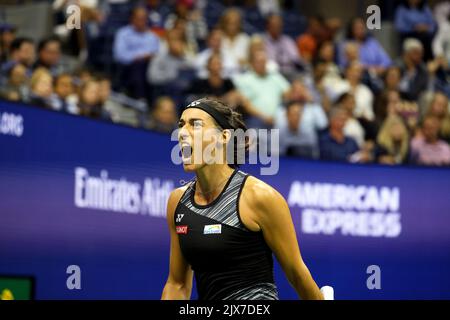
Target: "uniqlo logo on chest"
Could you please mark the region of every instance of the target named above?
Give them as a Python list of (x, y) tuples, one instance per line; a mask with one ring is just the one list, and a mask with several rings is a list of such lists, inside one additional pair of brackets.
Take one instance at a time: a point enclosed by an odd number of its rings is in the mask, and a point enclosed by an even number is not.
[(187, 225), (184, 225), (180, 226), (176, 226), (176, 233), (179, 234), (187, 234), (188, 232), (188, 227)]

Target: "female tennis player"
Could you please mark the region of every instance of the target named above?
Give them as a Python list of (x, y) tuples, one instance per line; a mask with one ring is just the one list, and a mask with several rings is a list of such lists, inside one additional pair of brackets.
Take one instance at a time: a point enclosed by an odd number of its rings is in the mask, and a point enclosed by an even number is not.
[[(288, 205), (282, 196), (273, 188), (260, 180), (237, 169), (234, 159), (228, 162), (192, 161), (198, 147), (202, 152), (213, 144), (213, 154), (225, 156), (227, 147), (232, 139), (232, 130), (247, 130), (241, 115), (222, 103), (213, 99), (203, 98), (187, 106), (183, 112), (179, 121), (179, 143), (182, 150), (184, 171), (195, 172), (195, 180), (173, 191), (169, 197), (167, 216), (171, 239), (169, 276), (162, 292), (162, 299), (191, 299), (193, 275), (195, 276), (199, 300), (278, 300), (278, 292), (274, 282), (272, 253), (276, 256), (291, 284), (302, 299), (323, 299), (323, 296), (302, 259)], [(234, 143), (234, 151), (235, 155), (239, 148), (248, 148), (248, 144)], [(208, 130), (216, 130), (213, 136), (204, 134)], [(196, 139), (200, 134), (200, 143), (195, 143)]]

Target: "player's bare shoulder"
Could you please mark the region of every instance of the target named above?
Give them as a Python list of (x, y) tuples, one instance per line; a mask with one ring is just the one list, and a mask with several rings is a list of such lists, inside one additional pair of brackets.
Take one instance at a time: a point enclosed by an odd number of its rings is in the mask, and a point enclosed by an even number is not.
[(167, 217), (169, 221), (173, 220), (173, 217), (177, 206), (181, 198), (189, 186), (189, 183), (185, 185), (175, 189), (170, 193), (167, 206)]
[(269, 202), (284, 200), (281, 194), (274, 188), (265, 182), (253, 176), (249, 176), (245, 184), (242, 192), (242, 196), (248, 199), (254, 205), (263, 206)]
[(281, 206), (285, 206), (286, 202), (282, 195), (274, 188), (268, 184), (257, 178), (252, 176), (249, 176), (246, 181), (241, 194), (239, 208), (241, 217), (244, 223), (251, 229), (256, 231), (258, 229), (250, 227), (257, 225), (260, 226), (262, 221), (265, 220), (270, 219), (270, 215), (277, 211), (276, 209)]

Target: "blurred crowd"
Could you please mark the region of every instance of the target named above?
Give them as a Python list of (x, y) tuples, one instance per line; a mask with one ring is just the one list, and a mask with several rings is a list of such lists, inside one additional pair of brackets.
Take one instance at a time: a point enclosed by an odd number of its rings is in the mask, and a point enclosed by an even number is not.
[[(288, 156), (358, 163), (405, 164), (450, 166), (450, 112), (448, 98), (450, 94), (450, 2), (444, 1), (430, 9), (426, 1), (410, 0), (398, 2), (393, 23), (399, 41), (393, 57), (369, 31), (363, 18), (355, 17), (345, 24), (338, 18), (304, 17), (295, 5), (295, 1), (259, 0), (248, 1), (162, 0), (55, 0), (52, 5), (56, 22), (53, 35), (36, 43), (31, 39), (18, 36), (21, 27), (5, 24), (0, 25), (0, 97), (8, 100), (25, 102), (43, 108), (170, 133), (177, 127), (178, 116), (183, 106), (197, 98), (207, 96), (220, 99), (243, 113), (249, 128), (280, 129), (279, 154)], [(94, 62), (103, 59), (96, 50), (95, 41), (106, 28), (110, 32), (114, 22), (117, 27), (109, 44), (113, 68), (105, 68)], [(76, 3), (81, 9), (81, 29), (69, 30), (64, 24), (67, 19), (67, 7)], [(78, 63), (71, 67), (64, 63), (64, 55), (74, 58)], [(117, 12), (127, 17), (123, 21), (116, 16)]]

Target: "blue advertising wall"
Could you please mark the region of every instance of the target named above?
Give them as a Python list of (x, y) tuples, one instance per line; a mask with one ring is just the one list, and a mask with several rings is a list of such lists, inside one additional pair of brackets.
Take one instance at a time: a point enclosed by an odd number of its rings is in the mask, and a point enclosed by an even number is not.
[[(170, 191), (193, 177), (171, 162), (171, 151), (175, 144), (168, 136), (12, 103), (0, 101), (0, 275), (19, 275), (35, 277), (36, 299), (159, 299), (168, 272), (169, 238), (165, 216), (165, 205)], [(303, 257), (319, 286), (332, 285), (337, 299), (450, 299), (450, 169), (350, 165), (335, 163), (312, 162), (280, 158), (278, 174), (261, 177), (259, 165), (245, 165), (242, 169), (260, 178), (275, 187), (287, 200), (290, 207)], [(275, 263), (275, 275), (281, 299), (296, 299), (297, 295), (287, 282), (279, 265)], [(67, 266), (78, 265), (81, 271), (81, 290), (69, 290), (67, 286)], [(379, 287), (370, 289), (372, 267), (378, 270)]]

